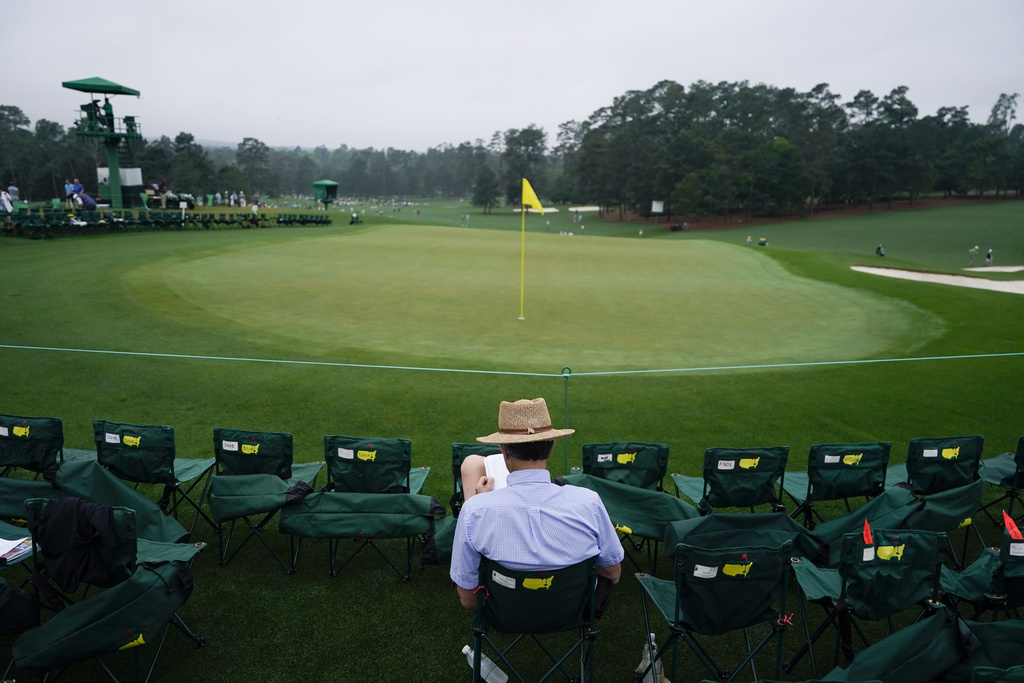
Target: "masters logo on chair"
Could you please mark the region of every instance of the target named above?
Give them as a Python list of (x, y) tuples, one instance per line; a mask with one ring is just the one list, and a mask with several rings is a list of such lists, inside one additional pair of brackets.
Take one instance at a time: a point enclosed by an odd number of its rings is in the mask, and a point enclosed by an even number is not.
[(876, 557), (883, 560), (893, 560), (891, 559), (902, 560), (905, 543), (897, 546), (880, 546), (876, 548)]
[(744, 564), (723, 564), (723, 573), (728, 576), (733, 576), (735, 577), (740, 576), (744, 577), (748, 576), (753, 563), (752, 562)]

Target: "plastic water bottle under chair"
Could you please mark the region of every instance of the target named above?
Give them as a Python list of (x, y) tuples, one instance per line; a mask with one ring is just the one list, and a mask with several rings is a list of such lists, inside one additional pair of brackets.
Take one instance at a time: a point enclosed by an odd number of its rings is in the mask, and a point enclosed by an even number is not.
[(642, 683), (670, 683), (664, 676), (662, 668), (662, 664), (660, 660), (654, 660), (654, 666), (648, 670), (651, 660), (652, 653), (657, 653), (656, 635), (652, 632), (649, 636), (649, 643), (643, 647), (641, 663), (636, 670), (638, 674), (646, 671), (643, 676)]
[[(499, 668), (494, 661), (481, 652), (481, 662), (480, 671), (481, 679), (487, 683), (507, 683), (508, 679), (508, 675)], [(462, 651), (466, 656), (470, 667), (474, 667), (474, 651), (469, 645), (465, 645)]]

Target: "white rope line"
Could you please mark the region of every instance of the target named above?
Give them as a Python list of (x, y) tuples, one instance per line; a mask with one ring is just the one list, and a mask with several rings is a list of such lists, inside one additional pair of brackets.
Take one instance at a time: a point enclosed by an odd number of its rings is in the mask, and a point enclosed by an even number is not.
[(280, 359), (268, 359), (143, 352), (0, 344), (0, 349), (96, 354), (193, 360), (205, 360), (292, 365), (315, 366), (474, 374), (538, 377), (601, 376), (731, 371), (874, 364), (885, 363), (959, 360), (1017, 357), (1024, 356), (1024, 352), (917, 357), (759, 364), (634, 370), (582, 372), (574, 373), (567, 367), (560, 373), (546, 373), (484, 370), (367, 364)]

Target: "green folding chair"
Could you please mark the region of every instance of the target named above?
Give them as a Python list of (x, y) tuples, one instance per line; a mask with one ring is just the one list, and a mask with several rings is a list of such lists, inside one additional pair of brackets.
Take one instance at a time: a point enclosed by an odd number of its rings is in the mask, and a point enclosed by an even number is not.
[(44, 473), (51, 472), (64, 462), (63, 444), (64, 440), (62, 421), (57, 417), (29, 417), (0, 414), (0, 518), (8, 520), (22, 520), (24, 516), (24, 501), (33, 498), (60, 498), (64, 495), (49, 482), (39, 477)]
[[(481, 668), (485, 645), (494, 653), (497, 666), (521, 682), (538, 674), (537, 682), (546, 681), (560, 672), (569, 680), (593, 681), (595, 642), (597, 637), (595, 592), (597, 580), (596, 557), (565, 568), (548, 570), (514, 570), (483, 557), (480, 569), (480, 586), (476, 589), (477, 609), (471, 624), (474, 637), (473, 654), (473, 682), (481, 681)], [(512, 651), (528, 637), (539, 647), (546, 657), (519, 655), (513, 662)], [(564, 632), (576, 633), (567, 646), (554, 651), (553, 638)]]
[(910, 441), (906, 460), (907, 480), (916, 494), (926, 496), (969, 484), (979, 479), (984, 437), (979, 435), (932, 438), (915, 438)]
[[(829, 557), (827, 561), (819, 564), (823, 566), (837, 566), (841, 556), (843, 535), (853, 533), (862, 530), (866, 520), (872, 528), (907, 528), (911, 526), (907, 522), (908, 518), (916, 516), (921, 519), (925, 501), (916, 498), (907, 484), (885, 488), (881, 494), (841, 516), (814, 525), (813, 533), (829, 546)], [(936, 508), (940, 501), (928, 501), (929, 508)], [(931, 517), (932, 522), (936, 521), (936, 517)]]
[(1020, 493), (1024, 486), (1024, 435), (1018, 439), (1016, 451), (1004, 453), (981, 461), (981, 474), (986, 483), (1005, 489), (1005, 494), (981, 507), (994, 525), (999, 526), (1003, 524), (1002, 518), (992, 515), (989, 511), (990, 507), (1002, 511), (1005, 502), (1009, 501), (1007, 512), (1011, 519), (1015, 519), (1014, 514), (1014, 508), (1020, 498)]
[(462, 482), (461, 467), (467, 456), (471, 455), (486, 456), (500, 453), (500, 448), (494, 444), (472, 443), (452, 443), (452, 472), (454, 483), (453, 493), (449, 502), (453, 515), (457, 518), (465, 499)]
[(703, 515), (723, 508), (740, 507), (749, 508), (752, 513), (760, 505), (770, 505), (773, 512), (786, 512), (781, 495), (785, 485), (785, 470), (789, 452), (788, 446), (760, 448), (710, 448), (705, 451), (702, 479), (676, 474), (671, 475), (678, 494), (683, 494), (695, 502)]
[[(813, 644), (834, 625), (838, 632), (835, 654), (837, 662), (840, 648), (844, 657), (839, 667), (847, 668), (854, 659), (852, 632), (856, 631), (866, 646), (870, 641), (858, 621), (886, 621), (890, 634), (896, 630), (894, 616), (918, 605), (921, 609), (915, 620), (934, 613), (939, 607), (939, 580), (946, 540), (945, 533), (912, 529), (871, 529), (866, 524), (863, 531), (844, 535), (838, 569), (823, 569), (802, 558), (793, 563), (793, 570), (802, 594), (800, 611), (805, 633), (805, 642), (782, 669), (789, 674), (806, 653), (810, 655), (813, 675), (819, 675)], [(814, 602), (823, 608), (826, 617), (811, 631), (806, 602)]]
[(991, 611), (993, 620), (997, 620), (1001, 613), (1007, 619), (1020, 619), (1019, 609), (1024, 605), (1024, 540), (1011, 519), (1012, 528), (1004, 531), (1000, 547), (990, 547), (975, 561), (959, 573), (944, 566), (940, 578), (943, 591), (952, 598), (955, 606), (966, 604), (973, 608), (971, 619), (976, 621), (985, 613)]
[(40, 475), (63, 461), (63, 448), (64, 438), (62, 422), (58, 417), (29, 417), (0, 414), (0, 466), (3, 476), (9, 476), (15, 468), (21, 468)]
[[(706, 517), (673, 524), (666, 532), (666, 551), (671, 540), (676, 574), (673, 580), (658, 579), (647, 574), (636, 574), (641, 587), (645, 634), (653, 631), (647, 603), (651, 601), (668, 625), (669, 635), (650, 658), (652, 663), (637, 675), (637, 680), (648, 674), (656, 661), (664, 663), (671, 650), (670, 680), (677, 680), (679, 642), (684, 642), (714, 679), (724, 681), (733, 681), (749, 666), (755, 679), (759, 679), (756, 666), (757, 655), (775, 639), (777, 644), (773, 667), (777, 679), (780, 673), (784, 635), (790, 624), (786, 612), (786, 596), (793, 545), (793, 540), (782, 540), (775, 534), (703, 524)], [(705, 646), (707, 639), (742, 630), (746, 647), (740, 662), (727, 668), (711, 652), (728, 652), (730, 648)], [(757, 628), (763, 632), (752, 646), (750, 630)], [(766, 515), (727, 515), (723, 517), (762, 517)], [(770, 515), (795, 524), (789, 517)]]
[(985, 483), (980, 474), (984, 436), (978, 435), (932, 438), (917, 438), (910, 441), (906, 463), (907, 481), (914, 493), (925, 501), (923, 510), (909, 518), (906, 524), (912, 528), (945, 531), (949, 534), (962, 533), (963, 539), (959, 553), (954, 548), (952, 536), (947, 539), (949, 554), (959, 571), (967, 564), (967, 554), (972, 532), (982, 551), (986, 545), (974, 521), (981, 506)]
[[(131, 650), (135, 681), (151, 680), (171, 626), (183, 632), (197, 648), (205, 644), (205, 640), (195, 635), (176, 613), (194, 590), (190, 565), (205, 544), (166, 543), (139, 538), (134, 511), (126, 507), (92, 504), (70, 497), (59, 500), (33, 499), (25, 503), (33, 543), (33, 583), (44, 604), (55, 613), (45, 620), (39, 615), (40, 626), (25, 632), (12, 646), (13, 661), (4, 678), (16, 667), (25, 673), (58, 677), (71, 665), (93, 658), (112, 681), (119, 679), (104, 658), (120, 651)], [(146, 645), (155, 646), (146, 676), (140, 655)], [(69, 596), (83, 587), (77, 600)]]
[(816, 444), (810, 448), (806, 472), (785, 472), (785, 490), (797, 504), (792, 516), (803, 515), (805, 525), (810, 529), (814, 529), (817, 523), (824, 520), (816, 503), (831, 501), (843, 501), (847, 512), (851, 511), (850, 499), (861, 497), (870, 499), (883, 494), (891, 446), (890, 442), (865, 442), (861, 443), (838, 443)]
[[(215, 529), (214, 521), (202, 508), (216, 462), (215, 458), (189, 459), (176, 457), (175, 439), (173, 427), (161, 425), (140, 425), (97, 419), (93, 424), (98, 461), (120, 478), (135, 484), (158, 484), (164, 487), (158, 504), (163, 511), (178, 518), (178, 507), (185, 500), (195, 511), (187, 531), (191, 535), (200, 515)], [(198, 487), (200, 492), (195, 497), (193, 493)]]
[(662, 491), (664, 478), (667, 470), (670, 451), (668, 445), (657, 443), (628, 442), (586, 443), (582, 448), (582, 473), (644, 489)]
[(324, 452), (327, 465), (327, 490), (357, 493), (420, 493), (430, 468), (411, 468), (411, 442), (407, 439), (354, 437), (335, 435), (324, 437)]
[[(293, 463), (293, 436), (288, 433), (252, 431), (221, 428), (214, 428), (214, 451), (216, 463), (208, 497), (212, 518), (218, 534), (220, 564), (225, 567), (252, 538), (257, 538), (287, 574), (293, 570), (278, 554), (262, 532), (287, 501), (293, 491), (309, 492), (323, 466), (323, 462)], [(231, 553), (231, 538), (237, 520), (242, 520), (249, 532)]]
[[(429, 524), (438, 511), (429, 497), (418, 495), (429, 472), (429, 467), (411, 468), (411, 440), (399, 438), (375, 438), (329, 435), (324, 437), (324, 452), (327, 469), (326, 495), (305, 501), (305, 508), (311, 508), (314, 502), (366, 518), (360, 522), (348, 517), (343, 525), (329, 518), (316, 537), (328, 539), (329, 575), (334, 577), (363, 550), (369, 546), (405, 581), (411, 580), (413, 551), (416, 539), (430, 531)], [(403, 538), (406, 544), (405, 572), (382, 551), (377, 540)], [(344, 538), (358, 541), (355, 548), (338, 566), (338, 558), (341, 542)], [(297, 564), (298, 548), (293, 555), (293, 569)]]
[(1009, 635), (1016, 639), (1012, 649), (1017, 650), (1022, 634), (1021, 628), (1014, 628), (1007, 634), (986, 633), (980, 638), (978, 627), (1003, 627), (1013, 622), (978, 624), (964, 621), (949, 607), (939, 604), (935, 610), (921, 614), (921, 618), (887, 635), (859, 652), (852, 662), (835, 668), (823, 678), (829, 681), (846, 681), (860, 683), (867, 680), (878, 680), (884, 683), (900, 683), (937, 680), (964, 681), (970, 679), (971, 663), (992, 662), (995, 658), (989, 656), (979, 657), (991, 645), (997, 647), (1006, 643), (996, 643), (1000, 635)]
[[(582, 468), (573, 468), (574, 475), (578, 470), (586, 475), (651, 492), (663, 492), (664, 478), (667, 472), (670, 451), (668, 445), (657, 443), (629, 442), (585, 443), (582, 448)], [(651, 538), (634, 533), (632, 526), (618, 524), (617, 529), (625, 549), (634, 553), (646, 553), (646, 571), (656, 574), (656, 568), (661, 529)], [(618, 487), (604, 487), (600, 493), (607, 508), (617, 508), (631, 498), (631, 492)], [(626, 556), (639, 571), (645, 571), (634, 556), (628, 552)], [(620, 491), (626, 495), (617, 496)]]

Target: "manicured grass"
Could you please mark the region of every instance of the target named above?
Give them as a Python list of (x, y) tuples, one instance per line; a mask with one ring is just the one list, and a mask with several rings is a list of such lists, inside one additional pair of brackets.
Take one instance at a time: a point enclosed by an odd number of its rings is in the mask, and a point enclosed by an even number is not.
[[(634, 439), (670, 444), (670, 470), (697, 475), (706, 446), (790, 445), (792, 469), (803, 467), (810, 444), (829, 441), (891, 440), (896, 461), (913, 437), (976, 433), (986, 435), (986, 456), (1012, 449), (1024, 428), (1024, 356), (991, 355), (1024, 352), (1024, 297), (888, 279), (851, 272), (849, 264), (872, 262), (875, 243), (887, 244), (887, 264), (939, 270), (963, 267), (968, 245), (995, 246), (998, 262), (1012, 261), (1014, 232), (1024, 218), (1024, 203), (1008, 203), (770, 226), (768, 249), (745, 246), (746, 228), (677, 234), (614, 224), (589, 225), (570, 239), (557, 233), (575, 226), (566, 213), (529, 219), (526, 322), (518, 319), (518, 215), (471, 216), (470, 225), (495, 230), (453, 229), (466, 207), (433, 205), (419, 215), (368, 217), (366, 226), (181, 233), (128, 234), (34, 242), (0, 239), (0, 344), (168, 354), (175, 357), (0, 348), (0, 412), (62, 417), (68, 447), (88, 448), (93, 418), (174, 425), (181, 455), (209, 457), (213, 426), (291, 431), (299, 460), (321, 459), (323, 434), (412, 438), (414, 464), (433, 467), (425, 492), (445, 502), (451, 494), (450, 445), (492, 431), (500, 399), (546, 396), (557, 424), (564, 420), (566, 381), (557, 374), (570, 364), (568, 421), (578, 432), (568, 443), (568, 464), (577, 464), (583, 442)], [(469, 641), (468, 616), (458, 607), (444, 567), (428, 567), (405, 585), (372, 556), (360, 558), (337, 579), (326, 578), (326, 548), (314, 543), (305, 548), (299, 574), (287, 577), (255, 546), (223, 569), (212, 552), (203, 553), (196, 565), (197, 590), (183, 613), (211, 644), (196, 654), (174, 637), (159, 680), (192, 677), (205, 680), (458, 680), (469, 673), (459, 649)], [(635, 582), (627, 576), (602, 624), (599, 652), (603, 680), (626, 680), (639, 659), (643, 630)], [(958, 356), (973, 358), (621, 375), (582, 375), (593, 371)], [(321, 365), (255, 363), (215, 358), (268, 359), (541, 373), (479, 374)], [(561, 474), (566, 458), (560, 444), (550, 467)], [(86, 665), (74, 680), (102, 680)], [(215, 545), (215, 534), (202, 528), (197, 536)], [(985, 540), (997, 543), (997, 531), (988, 526)], [(623, 239), (590, 237), (599, 230)]]
[(519, 320), (520, 243), (501, 232), (398, 226), (279, 243), (256, 244), (230, 252), (198, 250), (184, 261), (177, 256), (127, 271), (123, 279), (132, 293), (162, 316), (250, 340), (289, 356), (295, 348), (330, 360), (552, 372), (567, 364), (577, 371), (672, 368), (833, 359), (837, 349), (848, 358), (866, 357), (905, 343), (928, 327), (933, 318), (878, 297), (815, 280), (793, 277), (763, 253), (706, 240), (670, 246), (656, 241), (629, 240), (610, 250), (605, 241), (532, 234), (529, 240), (524, 322)]

